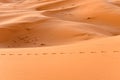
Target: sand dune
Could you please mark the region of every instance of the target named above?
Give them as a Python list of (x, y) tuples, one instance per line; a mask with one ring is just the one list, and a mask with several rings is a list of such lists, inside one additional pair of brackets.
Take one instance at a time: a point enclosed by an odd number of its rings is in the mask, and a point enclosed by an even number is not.
[[(12, 1), (10, 0), (6, 1), (5, 0), (1, 1), (0, 14), (1, 12), (0, 18), (1, 24), (0, 24), (2, 29), (4, 28), (4, 31), (6, 28), (6, 34), (10, 32), (11, 32), (11, 35), (9, 34), (5, 36), (1, 40), (0, 47), (39, 47), (44, 45), (39, 45), (41, 44), (45, 44), (44, 46), (50, 46), (66, 44), (71, 43), (78, 41), (88, 40), (98, 38), (119, 35), (120, 31), (119, 30), (119, 14), (119, 7), (113, 5), (117, 2), (116, 1), (94, 0), (90, 1), (86, 0), (84, 1), (78, 0), (72, 1), (74, 0), (43, 0), (37, 1), (39, 0), (29, 1), (30, 0)], [(4, 34), (3, 30), (0, 35)], [(6, 2), (7, 3), (2, 3), (4, 2), (2, 1)], [(10, 35), (9, 37), (8, 39), (8, 35)], [(21, 39), (26, 38), (23, 40)]]
[(120, 40), (119, 42), (120, 36), (115, 36), (117, 37), (104, 38), (95, 40), (95, 39), (89, 41), (85, 41), (71, 44), (67, 45), (55, 46), (50, 47), (46, 47), (38, 48), (40, 47), (34, 48), (23, 48), (1, 49), (0, 52), (0, 70), (1, 70), (0, 74), (0, 78), (3, 80), (22, 80), (20, 79), (27, 80), (38, 80), (42, 79), (47, 80), (57, 80), (55, 79), (62, 80), (81, 80), (79, 79), (86, 80), (115, 80), (113, 79), (118, 80), (120, 79), (119, 75), (120, 73), (120, 68), (119, 70), (120, 64), (120, 46), (119, 48)]
[(43, 80), (101, 80), (119, 80), (120, 68), (119, 70), (120, 64), (120, 50), (120, 35), (119, 37), (120, 31), (120, 0), (0, 0), (0, 49), (0, 79), (3, 80)]

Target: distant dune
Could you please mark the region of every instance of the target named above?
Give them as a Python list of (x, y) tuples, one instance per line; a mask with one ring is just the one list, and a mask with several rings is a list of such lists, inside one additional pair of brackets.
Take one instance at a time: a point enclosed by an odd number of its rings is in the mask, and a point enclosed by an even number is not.
[[(5, 48), (9, 47), (13, 48), (17, 47), (34, 47), (51, 46), (58, 45), (69, 44), (80, 41), (88, 40), (105, 37), (110, 37), (115, 36), (120, 34), (119, 25), (120, 25), (119, 20), (120, 22), (120, 10), (118, 6), (120, 1), (116, 0), (66, 0), (31, 0), (33, 1), (27, 0), (1, 0), (0, 7), (0, 18), (1, 24), (0, 22), (1, 27), (0, 32), (1, 35), (5, 35), (0, 37), (0, 47)], [(45, 44), (46, 45), (41, 45), (41, 44)]]
[(0, 80), (120, 80), (120, 49), (120, 0), (0, 0), (0, 58)]

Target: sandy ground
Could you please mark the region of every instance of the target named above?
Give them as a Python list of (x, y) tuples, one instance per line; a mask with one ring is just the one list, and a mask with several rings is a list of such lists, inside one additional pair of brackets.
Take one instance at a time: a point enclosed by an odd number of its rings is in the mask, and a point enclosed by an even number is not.
[(0, 80), (120, 80), (120, 40), (120, 0), (0, 0), (0, 58)]

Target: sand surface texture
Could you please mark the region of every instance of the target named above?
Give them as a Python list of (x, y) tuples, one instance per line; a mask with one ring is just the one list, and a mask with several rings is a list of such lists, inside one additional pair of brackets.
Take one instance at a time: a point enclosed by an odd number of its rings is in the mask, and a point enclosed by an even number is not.
[(0, 0), (0, 80), (120, 80), (120, 0)]

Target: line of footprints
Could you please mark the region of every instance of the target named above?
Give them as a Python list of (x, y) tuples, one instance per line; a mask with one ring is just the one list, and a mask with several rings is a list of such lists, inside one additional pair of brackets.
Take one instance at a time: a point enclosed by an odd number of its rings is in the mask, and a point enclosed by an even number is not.
[[(13, 53), (7, 53), (9, 54), (5, 53), (0, 53), (0, 56), (4, 56), (7, 55), (5, 56), (10, 55), (8, 56), (17, 55), (19, 56), (24, 55), (29, 55), (27, 56), (33, 55), (37, 55), (35, 56), (42, 55), (55, 55), (60, 54), (58, 55), (71, 54), (76, 54), (74, 53), (64, 53), (60, 52), (62, 53), (28, 53), (24, 54), (20, 53), (19, 54)], [(111, 52), (109, 51), (103, 51), (95, 52), (97, 51), (84, 52), (81, 51), (77, 53), (80, 54), (93, 54), (98, 53), (103, 54)], [(112, 51), (112, 53), (120, 53), (120, 51)]]

